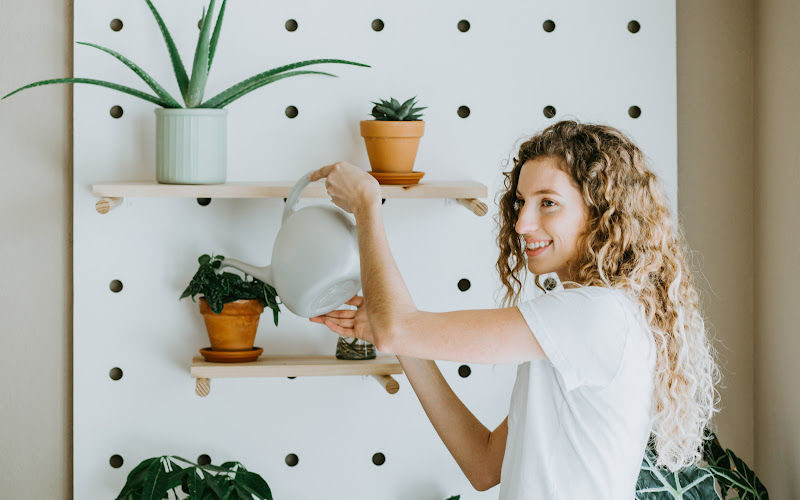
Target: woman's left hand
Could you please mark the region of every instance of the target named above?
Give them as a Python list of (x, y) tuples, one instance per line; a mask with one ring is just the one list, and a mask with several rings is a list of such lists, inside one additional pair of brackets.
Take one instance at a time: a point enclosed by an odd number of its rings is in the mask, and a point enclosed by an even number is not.
[(315, 181), (326, 176), (326, 188), (334, 204), (346, 211), (354, 214), (358, 211), (375, 204), (380, 206), (381, 198), (380, 185), (375, 178), (362, 169), (348, 163), (341, 161), (321, 168), (310, 175), (310, 181)]

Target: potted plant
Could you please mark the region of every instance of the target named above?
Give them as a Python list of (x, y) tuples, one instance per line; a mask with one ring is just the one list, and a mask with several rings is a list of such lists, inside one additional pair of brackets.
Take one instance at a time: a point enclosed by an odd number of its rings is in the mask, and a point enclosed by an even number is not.
[(401, 103), (394, 97), (387, 101), (382, 99), (380, 103), (373, 102), (374, 106), (371, 113), (375, 120), (361, 120), (360, 125), (361, 134), (364, 139), (371, 167), (370, 173), (383, 184), (402, 183), (394, 181), (407, 181), (418, 182), (421, 177), (420, 172), (412, 172), (420, 140), (424, 130), (424, 123), (419, 112), (426, 107), (416, 107), (416, 96)]
[(203, 316), (211, 346), (200, 350), (201, 354), (209, 361), (220, 362), (238, 362), (255, 361), (264, 349), (253, 346), (261, 313), (267, 305), (273, 310), (274, 323), (277, 327), (280, 308), (276, 291), (272, 286), (251, 276), (249, 281), (238, 274), (230, 272), (218, 272), (224, 257), (220, 255), (212, 256), (205, 254), (198, 258), (199, 267), (179, 300), (189, 296), (195, 301), (195, 296), (202, 294), (199, 304), (200, 311)]
[(733, 498), (755, 500), (768, 500), (769, 496), (765, 486), (747, 465), (729, 449), (723, 449), (714, 433), (707, 428), (705, 430), (706, 439), (703, 444), (703, 458), (699, 464), (683, 468), (673, 474), (669, 470), (655, 467), (657, 457), (653, 444), (653, 437), (649, 438), (636, 486), (636, 500), (690, 499), (715, 500), (723, 500), (735, 492)]
[[(226, 462), (218, 466), (197, 464), (176, 456), (162, 456), (146, 459), (140, 463), (128, 474), (126, 482), (115, 500), (160, 500), (168, 497), (171, 490), (175, 498), (178, 498), (177, 488), (189, 495), (183, 498), (190, 500), (255, 499), (268, 500), (273, 499), (269, 486), (259, 474), (248, 471), (240, 462)], [(190, 465), (183, 468), (178, 462)]]
[(132, 88), (100, 80), (84, 78), (63, 78), (38, 81), (19, 88), (5, 95), (4, 99), (27, 88), (56, 83), (83, 83), (107, 87), (152, 102), (162, 108), (156, 110), (156, 175), (158, 183), (177, 184), (212, 184), (225, 182), (227, 159), (227, 111), (224, 107), (245, 95), (265, 85), (284, 78), (306, 74), (337, 76), (326, 72), (316, 71), (291, 71), (300, 67), (323, 63), (336, 63), (370, 67), (365, 64), (339, 59), (319, 59), (303, 61), (274, 68), (244, 80), (209, 99), (204, 100), (204, 92), (219, 38), (227, 0), (223, 0), (212, 32), (212, 21), (216, 0), (211, 0), (207, 12), (204, 8), (190, 77), (188, 74), (169, 31), (151, 0), (145, 0), (159, 27), (167, 47), (184, 106), (138, 65), (113, 50), (92, 43), (76, 42), (106, 52), (120, 61), (137, 74), (153, 91), (155, 95)]

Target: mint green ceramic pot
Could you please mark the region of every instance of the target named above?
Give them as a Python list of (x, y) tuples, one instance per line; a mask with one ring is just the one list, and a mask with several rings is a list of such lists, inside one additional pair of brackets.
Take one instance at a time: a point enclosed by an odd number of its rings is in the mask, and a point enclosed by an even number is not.
[(171, 109), (159, 108), (155, 110), (156, 116), (156, 177), (158, 183), (173, 184), (211, 184), (224, 183), (226, 179), (227, 153), (227, 109)]

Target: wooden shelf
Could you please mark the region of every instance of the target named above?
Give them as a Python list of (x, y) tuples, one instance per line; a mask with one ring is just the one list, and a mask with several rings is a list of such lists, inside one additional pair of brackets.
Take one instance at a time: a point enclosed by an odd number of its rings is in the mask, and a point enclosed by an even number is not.
[(210, 390), (210, 378), (247, 378), (270, 377), (323, 376), (370, 375), (380, 382), (388, 393), (393, 394), (399, 390), (399, 384), (390, 375), (403, 373), (400, 363), (394, 355), (379, 355), (373, 360), (340, 360), (334, 356), (312, 355), (262, 355), (258, 361), (243, 363), (212, 363), (199, 356), (193, 358), (190, 370), (190, 376), (197, 379), (195, 391), (201, 397), (207, 396)]
[[(198, 198), (286, 198), (297, 181), (257, 182), (232, 182), (220, 184), (191, 185), (183, 184), (160, 184), (155, 181), (129, 181), (124, 182), (92, 184), (92, 194), (101, 198), (96, 205), (96, 210), (100, 213), (107, 213), (114, 207), (119, 205), (124, 197), (175, 197)], [(432, 181), (409, 185), (380, 185), (383, 198), (409, 199), (414, 198), (444, 198), (456, 200), (479, 216), (485, 215), (487, 211), (487, 204), (477, 199), (489, 196), (487, 186), (475, 181), (464, 180), (460, 181)], [(325, 180), (321, 179), (308, 185), (300, 198), (329, 198), (325, 185)]]

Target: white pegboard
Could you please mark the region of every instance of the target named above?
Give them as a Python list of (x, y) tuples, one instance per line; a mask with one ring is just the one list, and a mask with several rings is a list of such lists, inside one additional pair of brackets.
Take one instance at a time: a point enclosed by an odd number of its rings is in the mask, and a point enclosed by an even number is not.
[[(414, 169), (427, 172), (423, 180), (474, 179), (489, 186), (489, 214), (478, 218), (456, 203), (439, 200), (388, 200), (382, 208), (390, 246), (417, 307), (431, 311), (496, 307), (495, 197), (520, 142), (556, 120), (568, 118), (611, 124), (632, 136), (667, 189), (673, 208), (677, 200), (675, 2), (658, 0), (532, 2), (528, 1), (474, 2), (352, 2), (230, 2), (206, 97), (268, 68), (311, 58), (342, 58), (370, 64), (372, 68), (337, 65), (311, 66), (340, 77), (300, 76), (273, 83), (229, 105), (228, 181), (295, 180), (310, 170), (341, 160), (369, 169), (359, 125), (377, 98), (418, 96), (427, 123)], [(283, 209), (282, 199), (244, 200), (216, 199), (205, 208), (192, 199), (131, 198), (105, 216), (95, 212), (90, 186), (99, 182), (154, 179), (154, 105), (104, 88), (76, 85), (74, 91), (74, 493), (76, 500), (112, 498), (121, 488), (130, 469), (144, 458), (173, 453), (193, 459), (205, 452), (216, 463), (236, 459), (264, 477), (278, 500), (334, 499), (441, 500), (458, 493), (463, 500), (497, 497), (497, 489), (475, 492), (434, 431), (404, 375), (399, 393), (389, 396), (369, 377), (315, 377), (213, 380), (209, 397), (197, 398), (188, 368), (191, 358), (209, 342), (196, 303), (177, 299), (194, 273), (198, 255), (213, 252), (266, 266)], [(141, 65), (179, 99), (179, 95), (162, 37), (144, 1), (75, 0), (74, 38), (115, 49)], [(473, 365), (468, 379), (457, 375), (459, 363), (437, 362), (454, 391), (486, 426), (493, 429), (506, 416), (517, 365)], [(256, 342), (268, 353), (334, 354), (337, 336), (326, 328), (284, 311), (276, 328), (269, 313), (262, 317)], [(187, 68), (191, 65), (203, 1), (155, 2), (174, 36)], [(113, 58), (87, 46), (74, 46), (74, 74), (147, 89), (135, 75)], [(120, 469), (109, 467), (109, 457), (118, 453), (125, 461)], [(289, 452), (299, 455), (299, 465), (289, 468), (283, 460)], [(375, 452), (385, 453), (386, 463), (378, 468), (370, 460)], [(632, 104), (642, 108), (642, 117), (633, 120), (626, 113)], [(107, 373), (114, 367), (123, 368), (123, 378), (113, 382)], [(286, 19), (297, 19), (299, 30), (290, 33), (283, 27)], [(298, 118), (288, 119), (283, 110), (291, 104), (299, 109)], [(554, 119), (545, 118), (541, 110), (549, 104), (558, 110)], [(470, 279), (471, 289), (462, 293), (456, 286), (460, 278)], [(455, 111), (462, 105), (470, 106), (470, 116), (462, 120)], [(112, 294), (108, 283), (118, 278), (125, 288)], [(632, 35), (625, 26), (635, 18), (642, 30)], [(111, 118), (109, 108), (122, 105), (123, 118)], [(382, 18), (385, 30), (374, 33), (370, 22)], [(114, 33), (108, 23), (118, 17), (125, 26)], [(462, 18), (471, 22), (466, 34), (455, 27)], [(547, 18), (557, 22), (550, 34), (541, 28)]]

